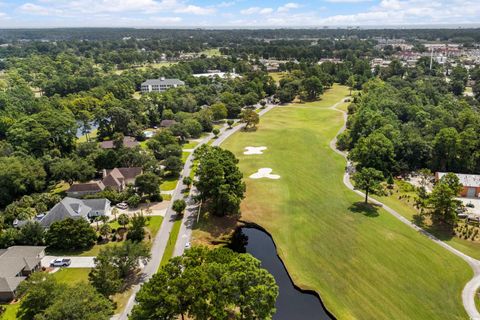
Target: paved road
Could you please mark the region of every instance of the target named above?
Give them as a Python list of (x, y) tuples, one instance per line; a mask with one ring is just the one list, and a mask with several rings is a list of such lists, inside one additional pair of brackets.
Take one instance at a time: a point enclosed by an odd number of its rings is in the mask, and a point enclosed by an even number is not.
[[(132, 288), (132, 294), (129, 299), (124, 310), (121, 314), (115, 315), (111, 319), (128, 320), (128, 315), (131, 311), (135, 303), (135, 297), (142, 284), (150, 279), (158, 270), (162, 258), (177, 214), (172, 210), (171, 205), (167, 209), (161, 226), (153, 242), (151, 253), (151, 259), (142, 271), (142, 274), (140, 282)], [(186, 188), (182, 181), (181, 177), (172, 195), (171, 204), (178, 199), (182, 199), (183, 197), (182, 190)], [(190, 155), (187, 159), (180, 177), (190, 176), (192, 161), (192, 156)], [(199, 145), (206, 143), (213, 137), (213, 133), (201, 139)]]
[[(185, 249), (185, 245), (190, 242), (192, 230), (195, 223), (198, 217), (199, 208), (199, 204), (194, 201), (194, 198), (197, 193), (196, 187), (192, 187), (192, 189), (189, 195), (186, 199), (187, 205), (180, 230), (176, 245), (174, 251), (174, 256), (178, 256), (182, 255)], [(234, 133), (240, 131), (244, 126), (244, 124), (239, 124), (230, 129), (226, 126), (223, 127), (217, 139), (214, 140), (211, 145), (214, 146), (218, 146)], [(275, 107), (276, 105), (268, 104), (265, 109), (263, 109), (259, 112), (259, 116), (263, 115)], [(189, 158), (194, 156), (190, 155)]]
[[(172, 209), (170, 205), (166, 210), (165, 216), (159, 231), (154, 239), (151, 252), (152, 258), (142, 271), (143, 273), (140, 283), (134, 286), (132, 290), (132, 294), (127, 303), (125, 308), (121, 314), (113, 316), (112, 319), (124, 320), (128, 319), (128, 315), (131, 311), (135, 303), (135, 297), (142, 284), (150, 279), (157, 271), (159, 267), (174, 223), (176, 218), (176, 214)], [(193, 187), (187, 199), (188, 206), (184, 215), (176, 245), (174, 249), (174, 257), (183, 254), (186, 243), (190, 241), (191, 233), (196, 216), (197, 206), (193, 200), (196, 191)], [(188, 187), (182, 183), (183, 177), (190, 176), (193, 163), (193, 152), (186, 159), (178, 184), (172, 193), (171, 204), (178, 199), (184, 199), (183, 190)], [(234, 132), (238, 131), (243, 125), (238, 125), (231, 129), (225, 124), (220, 130), (219, 136), (213, 144), (219, 140), (222, 141)], [(195, 149), (208, 142), (215, 136), (211, 133), (205, 137), (197, 140), (199, 142)]]
[[(473, 258), (452, 247), (416, 225), (401, 215), (396, 211), (377, 200), (370, 198), (370, 202), (374, 203), (383, 207), (383, 209), (408, 226), (421, 233), (439, 245), (466, 261), (470, 265), (474, 272), (474, 276), (465, 286), (462, 292), (462, 301), (465, 309), (471, 320), (480, 320), (480, 314), (475, 305), (475, 295), (480, 286), (480, 261)], [(350, 181), (350, 175), (353, 170), (353, 164), (347, 159), (347, 166), (343, 178), (343, 182), (347, 187), (355, 192), (360, 196), (365, 197), (364, 193), (354, 188)], [(343, 102), (343, 100), (329, 108), (342, 113), (344, 118), (344, 124), (337, 135), (343, 132), (346, 127), (347, 113), (342, 110), (337, 109), (337, 106)], [(330, 147), (337, 153), (346, 158), (347, 154), (337, 149), (336, 146), (337, 136), (330, 143)]]

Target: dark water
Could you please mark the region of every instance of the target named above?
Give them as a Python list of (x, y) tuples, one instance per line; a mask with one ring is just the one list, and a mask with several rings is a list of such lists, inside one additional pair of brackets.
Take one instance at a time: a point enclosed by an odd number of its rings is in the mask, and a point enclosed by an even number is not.
[(332, 319), (327, 313), (318, 297), (312, 294), (302, 292), (295, 288), (284, 266), (276, 253), (276, 249), (272, 240), (268, 234), (256, 228), (251, 228), (245, 227), (237, 230), (230, 246), (234, 250), (238, 252), (246, 252), (251, 254), (262, 262), (262, 266), (270, 272), (274, 277), (279, 288), (279, 295), (276, 302), (276, 307), (277, 311), (273, 318), (275, 320), (295, 320), (299, 319), (306, 320), (328, 320)]

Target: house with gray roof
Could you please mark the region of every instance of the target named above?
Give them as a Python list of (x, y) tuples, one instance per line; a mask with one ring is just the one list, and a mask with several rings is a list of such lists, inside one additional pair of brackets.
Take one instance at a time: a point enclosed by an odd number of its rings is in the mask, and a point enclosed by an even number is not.
[(141, 92), (143, 93), (154, 92), (163, 92), (171, 88), (175, 88), (178, 87), (183, 86), (186, 84), (184, 82), (178, 79), (167, 79), (163, 77), (162, 77), (158, 79), (149, 79), (142, 83), (141, 84)]
[(45, 255), (45, 247), (41, 246), (13, 246), (0, 251), (0, 301), (9, 301), (15, 298), (17, 289), (20, 283), (27, 278), (27, 276), (41, 268), (41, 260)]
[(79, 199), (68, 197), (66, 197), (58, 203), (46, 214), (37, 221), (45, 228), (49, 228), (51, 224), (58, 221), (62, 221), (69, 218), (74, 219), (84, 219), (89, 220), (95, 217), (106, 215), (110, 215), (111, 209), (111, 205), (109, 199)]

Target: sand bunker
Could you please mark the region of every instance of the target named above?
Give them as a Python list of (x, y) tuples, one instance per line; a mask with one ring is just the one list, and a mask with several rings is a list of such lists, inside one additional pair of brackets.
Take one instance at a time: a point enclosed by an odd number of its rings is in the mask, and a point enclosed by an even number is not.
[(250, 174), (250, 178), (255, 179), (265, 178), (272, 179), (280, 179), (280, 176), (275, 174), (271, 174), (272, 171), (274, 171), (270, 168), (262, 168), (258, 170), (259, 171), (255, 173), (251, 175)]
[(244, 148), (247, 150), (243, 153), (246, 155), (250, 155), (263, 154), (263, 150), (265, 150), (268, 148), (264, 146), (256, 147), (255, 147), (248, 146)]

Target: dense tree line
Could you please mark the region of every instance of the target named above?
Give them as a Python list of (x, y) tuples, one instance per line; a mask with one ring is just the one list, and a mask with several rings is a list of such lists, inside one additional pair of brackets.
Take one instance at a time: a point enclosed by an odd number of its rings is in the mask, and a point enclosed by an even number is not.
[(402, 78), (398, 75), (391, 75), (383, 81), (379, 79), (372, 80), (364, 85), (362, 93), (354, 99), (354, 103), (349, 108), (348, 130), (339, 137), (339, 147), (351, 150), (350, 157), (362, 167), (370, 167), (382, 171), (386, 176), (427, 167), (433, 171), (476, 172), (480, 169), (479, 147), (478, 142), (480, 116), (477, 110), (478, 103), (473, 100), (455, 96), (450, 93), (449, 86), (441, 77), (429, 76), (420, 76), (418, 69), (415, 77), (411, 75)]

